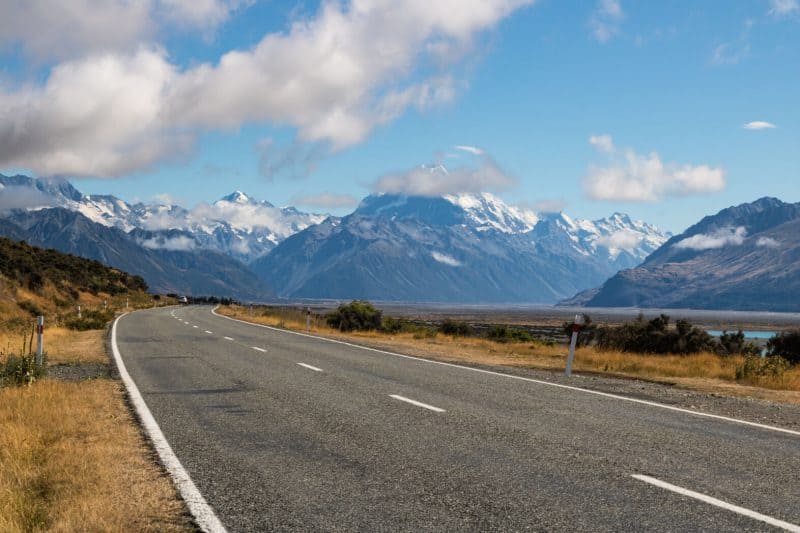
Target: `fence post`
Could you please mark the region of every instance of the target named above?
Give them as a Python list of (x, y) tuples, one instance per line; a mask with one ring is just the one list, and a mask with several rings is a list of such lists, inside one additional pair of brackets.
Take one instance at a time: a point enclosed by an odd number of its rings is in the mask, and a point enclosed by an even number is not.
[(571, 339), (565, 372), (565, 376), (571, 376), (572, 368), (578, 335), (584, 322), (582, 314), (577, 314), (572, 327), (572, 334)]
[(43, 364), (43, 355), (44, 333), (44, 316), (37, 316), (37, 345), (36, 360), (36, 364), (40, 366)]

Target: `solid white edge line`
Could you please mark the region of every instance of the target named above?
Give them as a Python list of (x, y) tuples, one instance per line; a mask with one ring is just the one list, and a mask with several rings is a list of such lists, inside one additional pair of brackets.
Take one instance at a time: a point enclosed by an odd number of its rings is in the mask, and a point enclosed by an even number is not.
[(400, 395), (396, 395), (392, 394), (394, 395), (389, 395), (391, 398), (414, 405), (423, 408), (433, 411), (438, 412), (445, 412), (445, 410), (437, 407), (414, 400)]
[(329, 338), (253, 323), (223, 315), (216, 312), (217, 306), (211, 312), (216, 316), (251, 326), (264, 328), (276, 331), (315, 339), (348, 346), (374, 352), (417, 361), (427, 363), (451, 367), (481, 373), (514, 379), (567, 390), (571, 390), (604, 397), (641, 404), (681, 413), (739, 424), (748, 426), (787, 434), (800, 437), (800, 431), (762, 424), (734, 418), (677, 407), (650, 401), (568, 385), (561, 384), (477, 368), (469, 367), (457, 364), (421, 358), (378, 349)]
[(298, 362), (297, 365), (304, 367), (311, 370), (319, 372), (323, 372), (324, 371), (320, 368), (304, 363)]
[(267, 351), (268, 350), (259, 347), (253, 346), (252, 349), (253, 349), (260, 352), (266, 353)]
[(202, 530), (209, 533), (226, 533), (227, 531), (197, 488), (173, 451), (145, 402), (138, 388), (129, 374), (122, 359), (117, 343), (117, 323), (129, 313), (125, 313), (117, 318), (112, 325), (111, 338), (111, 348), (120, 377), (127, 391), (128, 396), (136, 412), (142, 426), (152, 443), (162, 464), (170, 475), (182, 498), (186, 503), (198, 527)]
[(759, 513), (712, 497), (707, 495), (677, 486), (646, 475), (632, 475), (633, 478), (672, 492), (696, 499), (708, 504), (745, 516), (794, 533), (800, 533), (800, 526), (793, 524)]

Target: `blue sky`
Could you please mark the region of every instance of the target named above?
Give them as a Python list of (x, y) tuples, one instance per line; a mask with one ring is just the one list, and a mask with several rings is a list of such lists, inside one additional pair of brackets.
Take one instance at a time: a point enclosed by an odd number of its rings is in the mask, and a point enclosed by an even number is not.
[(454, 171), (453, 178), (424, 191), (491, 190), (510, 203), (549, 209), (561, 207), (574, 217), (599, 218), (620, 210), (676, 233), (716, 210), (767, 195), (800, 202), (800, 5), (794, 0), (671, 2), (518, 0), (439, 2), (367, 0), (333, 3), (226, 0), (141, 0), (136, 10), (123, 0), (71, 0), (66, 11), (54, 14), (43, 0), (0, 10), (0, 172), (69, 176), (80, 190), (146, 201), (163, 194), (187, 206), (215, 199), (237, 188), (278, 205), (299, 204), (302, 209), (343, 214), (360, 198), (381, 188), (388, 174), (415, 193), (413, 170), (420, 164), (440, 162)]

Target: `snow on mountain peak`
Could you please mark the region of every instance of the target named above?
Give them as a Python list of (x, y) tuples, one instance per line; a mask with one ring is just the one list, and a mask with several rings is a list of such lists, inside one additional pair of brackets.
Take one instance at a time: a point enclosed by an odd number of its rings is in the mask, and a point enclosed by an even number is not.
[(221, 201), (238, 204), (247, 204), (253, 202), (253, 199), (243, 192), (237, 189), (232, 193), (221, 198), (219, 201)]
[(445, 195), (446, 200), (464, 210), (480, 231), (494, 230), (506, 233), (523, 233), (532, 230), (540, 219), (535, 212), (518, 207), (508, 205), (491, 193), (484, 192), (482, 193), (464, 193)]

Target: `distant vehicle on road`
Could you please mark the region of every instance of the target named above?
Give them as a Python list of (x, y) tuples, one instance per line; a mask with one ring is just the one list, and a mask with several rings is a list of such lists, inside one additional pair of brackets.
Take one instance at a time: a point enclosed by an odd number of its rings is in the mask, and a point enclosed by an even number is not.
[(182, 304), (188, 304), (189, 302), (187, 297), (185, 296), (180, 296), (178, 299), (179, 303)]

